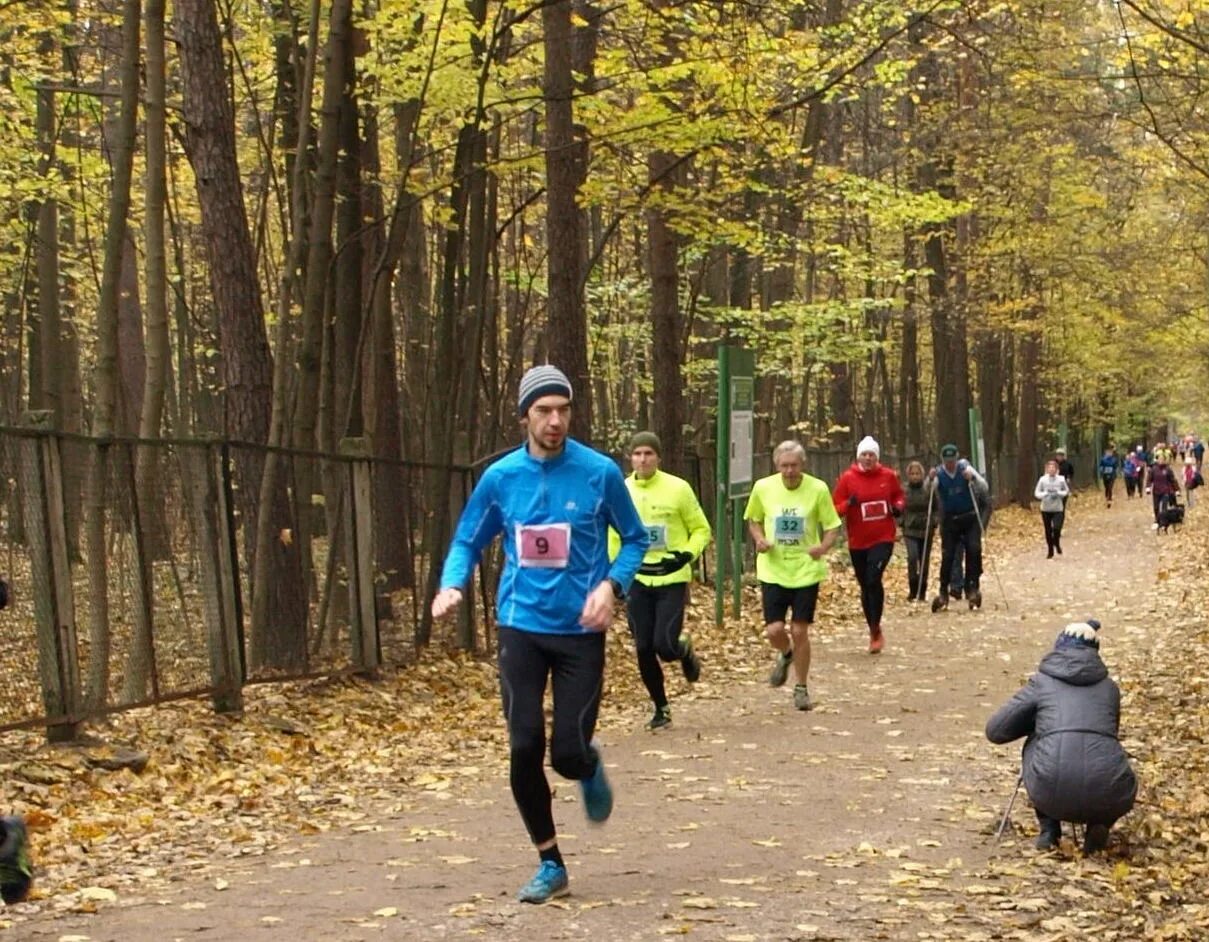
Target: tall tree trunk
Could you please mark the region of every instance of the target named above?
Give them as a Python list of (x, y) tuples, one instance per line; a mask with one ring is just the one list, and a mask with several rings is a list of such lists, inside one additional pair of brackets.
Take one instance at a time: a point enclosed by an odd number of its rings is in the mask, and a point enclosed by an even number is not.
[[(235, 150), (233, 117), (227, 93), (221, 42), (213, 0), (180, 0), (176, 6), (188, 151), (197, 184), (203, 231), (210, 264), (210, 281), (219, 321), (225, 388), (226, 434), (245, 441), (265, 443), (270, 424), (273, 369)], [(260, 451), (240, 447), (236, 459), (240, 485), (235, 494), (253, 572), (257, 571), (255, 536), (261, 513), (270, 515), (268, 530), (275, 536), (262, 548), (270, 557), (259, 561), (264, 576), (253, 581), (254, 610), (273, 615), (252, 621), (251, 640), (252, 665), (294, 670), (304, 664), (306, 655), (306, 595), (289, 499), (284, 483), (274, 488), (268, 503), (258, 499), (264, 460)], [(256, 593), (265, 593), (265, 603), (255, 604)]]
[[(368, 339), (363, 352), (362, 409), (374, 456), (384, 460), (375, 467), (373, 479), (373, 500), (376, 518), (384, 524), (374, 527), (376, 575), (380, 592), (388, 593), (414, 584), (413, 562), (410, 550), (410, 483), (405, 470), (396, 463), (403, 456), (394, 324), (391, 297), (396, 258), (388, 259), (388, 267), (379, 275), (373, 270), (385, 247), (386, 235), (380, 225), (369, 227), (364, 251), (365, 275), (363, 282), (369, 311)], [(377, 112), (372, 108), (368, 111), (362, 147), (365, 176), (362, 201), (368, 218), (382, 219), (384, 210), (379, 183), (381, 168)]]
[[(904, 287), (904, 308), (902, 318), (902, 332), (899, 373), (899, 416), (897, 442), (899, 456), (926, 454), (927, 450), (923, 438), (921, 415), (921, 395), (919, 379), (918, 322), (919, 317), (917, 283), (913, 275), (907, 281)], [(917, 267), (915, 242), (909, 232), (904, 237), (904, 269), (913, 270)]]
[[(683, 357), (682, 330), (679, 301), (678, 239), (668, 220), (667, 212), (657, 196), (646, 211), (651, 285), (651, 296), (654, 429), (661, 441), (664, 467), (678, 475), (684, 475), (683, 460), (684, 390), (681, 370)], [(677, 157), (667, 152), (653, 151), (648, 158), (648, 177), (654, 194), (671, 194), (680, 176), (676, 170)]]
[[(1016, 478), (1014, 492), (1016, 501), (1022, 508), (1028, 508), (1033, 500), (1035, 477), (1035, 459), (1038, 449), (1038, 419), (1039, 413), (1038, 386), (1036, 382), (1021, 383), (1019, 409), (1016, 466)], [(1023, 335), (1021, 343), (1021, 358), (1020, 369), (1023, 375), (1035, 378), (1040, 360), (1041, 339), (1038, 330), (1030, 330)]]
[[(146, 175), (144, 210), (147, 304), (147, 335), (145, 381), (137, 433), (140, 438), (153, 439), (160, 436), (169, 364), (169, 343), (167, 309), (165, 211), (166, 197), (164, 0), (147, 0), (146, 11), (145, 103)], [(140, 531), (148, 537), (143, 546), (156, 541), (153, 534), (161, 533), (164, 522), (163, 514), (150, 512), (159, 506), (158, 468), (161, 456), (156, 449), (144, 446), (136, 449), (135, 489)], [(124, 697), (128, 702), (144, 699), (153, 662), (152, 636), (149, 630), (135, 636), (125, 674), (126, 682)], [(148, 585), (147, 612), (154, 612), (154, 594)], [(150, 552), (144, 560), (144, 580), (150, 581)]]
[(568, 376), (575, 394), (575, 415), (572, 430), (576, 437), (590, 442), (593, 438), (592, 390), (588, 366), (586, 313), (583, 298), (582, 259), (585, 255), (581, 244), (583, 228), (577, 196), (586, 176), (586, 145), (582, 129), (575, 125), (573, 111), (573, 0), (556, 0), (543, 7), (544, 48), (545, 158), (547, 185), (548, 331), (550, 361)]
[[(63, 381), (62, 330), (59, 299), (60, 288), (58, 199), (49, 195), (39, 203), (37, 211), (37, 265), (40, 371), (40, 386), (36, 390), (31, 382), (29, 400), (31, 408), (51, 410), (56, 428), (64, 428), (62, 385)], [(36, 124), (39, 152), (39, 174), (48, 182), (58, 169), (56, 151), (55, 92), (47, 87), (37, 90)]]
[[(94, 405), (92, 434), (99, 439), (115, 434), (118, 399), (118, 325), (122, 268), (127, 232), (139, 90), (140, 0), (125, 0), (122, 7), (120, 84), (120, 113), (111, 144), (113, 182), (109, 200), (100, 296), (98, 300)], [(87, 491), (86, 530), (90, 600), (90, 640), (84, 708), (91, 712), (101, 709), (108, 701), (110, 646), (106, 527), (109, 467), (108, 448), (101, 447), (94, 450)]]
[[(329, 14), (329, 27), (324, 54), (323, 91), (312, 202), (302, 310), (301, 338), (298, 349), (295, 403), (292, 416), (292, 445), (300, 449), (323, 449), (319, 434), (320, 393), (323, 383), (324, 342), (328, 330), (327, 315), (333, 302), (333, 222), (336, 210), (336, 194), (340, 141), (340, 124), (351, 52), (351, 0), (333, 0)], [(314, 500), (322, 485), (313, 460), (301, 460), (293, 463), (298, 541), (304, 575), (308, 583), (313, 577), (311, 537), (321, 526)]]

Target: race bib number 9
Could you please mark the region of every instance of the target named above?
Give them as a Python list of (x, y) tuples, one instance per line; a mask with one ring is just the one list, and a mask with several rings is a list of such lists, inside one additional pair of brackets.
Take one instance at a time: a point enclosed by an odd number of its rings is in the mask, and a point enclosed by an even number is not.
[(804, 538), (804, 519), (798, 516), (786, 515), (779, 515), (774, 518), (774, 539), (777, 544), (786, 545), (800, 545)]
[(571, 527), (567, 522), (535, 525), (516, 525), (516, 546), (519, 565), (523, 568), (566, 568), (570, 552)]
[(646, 526), (649, 544), (647, 550), (648, 552), (654, 550), (665, 550), (667, 547), (667, 529), (666, 525), (650, 525)]

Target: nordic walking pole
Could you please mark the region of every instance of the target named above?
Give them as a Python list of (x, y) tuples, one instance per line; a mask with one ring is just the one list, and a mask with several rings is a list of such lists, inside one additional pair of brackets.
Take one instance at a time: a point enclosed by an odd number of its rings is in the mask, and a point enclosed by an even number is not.
[[(923, 602), (926, 597), (925, 587), (926, 583), (926, 576), (930, 561), (931, 539), (930, 521), (935, 490), (934, 488), (928, 497), (925, 524), (925, 534), (923, 541), (917, 590), (917, 600)], [(925, 479), (924, 487), (927, 488), (931, 482)]]
[(1023, 782), (1023, 777), (1019, 776), (1014, 790), (1011, 796), (995, 835), (996, 844), (1000, 841), (1008, 823), (1012, 809), (1020, 788)]
[(984, 556), (990, 564), (990, 568), (995, 578), (1003, 599), (1005, 611), (1010, 611), (1007, 597), (993, 560), (986, 551), (986, 534), (978, 504), (971, 481), (967, 479), (967, 485), (973, 504), (980, 531), (980, 538), (983, 544)]

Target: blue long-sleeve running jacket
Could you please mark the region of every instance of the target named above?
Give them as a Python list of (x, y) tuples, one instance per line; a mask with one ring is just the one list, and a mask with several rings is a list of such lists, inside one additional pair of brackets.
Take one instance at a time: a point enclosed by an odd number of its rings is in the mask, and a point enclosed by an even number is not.
[[(585, 629), (578, 623), (588, 594), (606, 578), (613, 578), (627, 591), (647, 549), (648, 535), (614, 461), (590, 448), (568, 438), (561, 454), (549, 459), (533, 458), (524, 445), (490, 465), (473, 491), (459, 521), (442, 573), (441, 588), (466, 586), (484, 548), (499, 534), (504, 534), (505, 567), (498, 590), (497, 613), (499, 624), (516, 629), (545, 633), (579, 633)], [(541, 560), (522, 566), (522, 547), (529, 546), (526, 555), (536, 554), (535, 544), (547, 548), (554, 544), (553, 556), (565, 556), (565, 562)], [(607, 535), (610, 526), (622, 536), (622, 550), (610, 566)], [(569, 547), (561, 543), (569, 533)]]

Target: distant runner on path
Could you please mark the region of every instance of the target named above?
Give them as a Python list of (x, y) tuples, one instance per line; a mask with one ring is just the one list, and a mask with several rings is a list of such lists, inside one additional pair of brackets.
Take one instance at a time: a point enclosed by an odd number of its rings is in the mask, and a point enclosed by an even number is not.
[[(634, 640), (639, 672), (655, 709), (646, 729), (655, 730), (672, 724), (661, 661), (678, 661), (688, 683), (696, 683), (701, 673), (701, 662), (694, 650), (691, 636), (684, 628), (684, 612), (692, 573), (691, 564), (707, 547), (711, 538), (711, 527), (688, 481), (661, 470), (661, 442), (653, 432), (643, 431), (634, 434), (630, 447), (631, 475), (624, 480), (651, 541), (627, 599), (627, 617)], [(615, 555), (620, 543), (615, 531), (610, 530), (610, 554)]]
[(906, 500), (898, 475), (893, 469), (880, 463), (880, 446), (871, 436), (865, 436), (857, 446), (856, 462), (840, 475), (832, 496), (836, 510), (843, 517), (854, 574), (860, 589), (861, 606), (869, 629), (869, 653), (878, 654), (883, 650), (884, 636), (882, 625), (885, 595), (883, 583), (884, 571), (892, 556), (896, 535), (896, 518), (902, 515)]
[(1046, 463), (1045, 471), (1035, 486), (1034, 496), (1041, 502), (1040, 509), (1047, 548), (1047, 558), (1053, 558), (1055, 554), (1062, 555), (1061, 542), (1060, 543), (1065, 514), (1065, 499), (1070, 493), (1066, 478), (1059, 474), (1057, 461), (1051, 459)]
[[(549, 761), (558, 774), (580, 782), (585, 813), (592, 822), (604, 822), (612, 811), (613, 797), (599, 752), (592, 743), (603, 684), (606, 631), (612, 620), (615, 601), (624, 597), (647, 549), (648, 537), (616, 465), (609, 458), (567, 437), (571, 414), (572, 389), (566, 375), (551, 365), (531, 368), (520, 380), (518, 407), (527, 443), (489, 466), (475, 488), (458, 523), (431, 609), (437, 619), (456, 609), (484, 549), (502, 532), (505, 563), (496, 599), (501, 693), (510, 736), (510, 788), (540, 859), (539, 869), (517, 895), (521, 902), (542, 903), (568, 892), (568, 874), (557, 844), (549, 784), (544, 768), (546, 733), (543, 700), (548, 680), (553, 678), (553, 719)], [(610, 567), (608, 555), (608, 527), (620, 533), (621, 550)]]
[[(806, 454), (800, 443), (789, 439), (774, 448), (773, 463), (778, 472), (754, 483), (744, 515), (757, 553), (757, 574), (761, 587), (766, 636), (778, 654), (768, 681), (774, 688), (785, 684), (791, 664), (795, 673), (794, 706), (803, 712), (813, 708), (807, 685), (811, 658), (809, 627), (813, 621), (821, 582), (827, 576), (827, 564), (823, 558), (836, 541), (841, 523), (826, 483), (803, 472)], [(787, 615), (791, 629), (786, 629)]]

